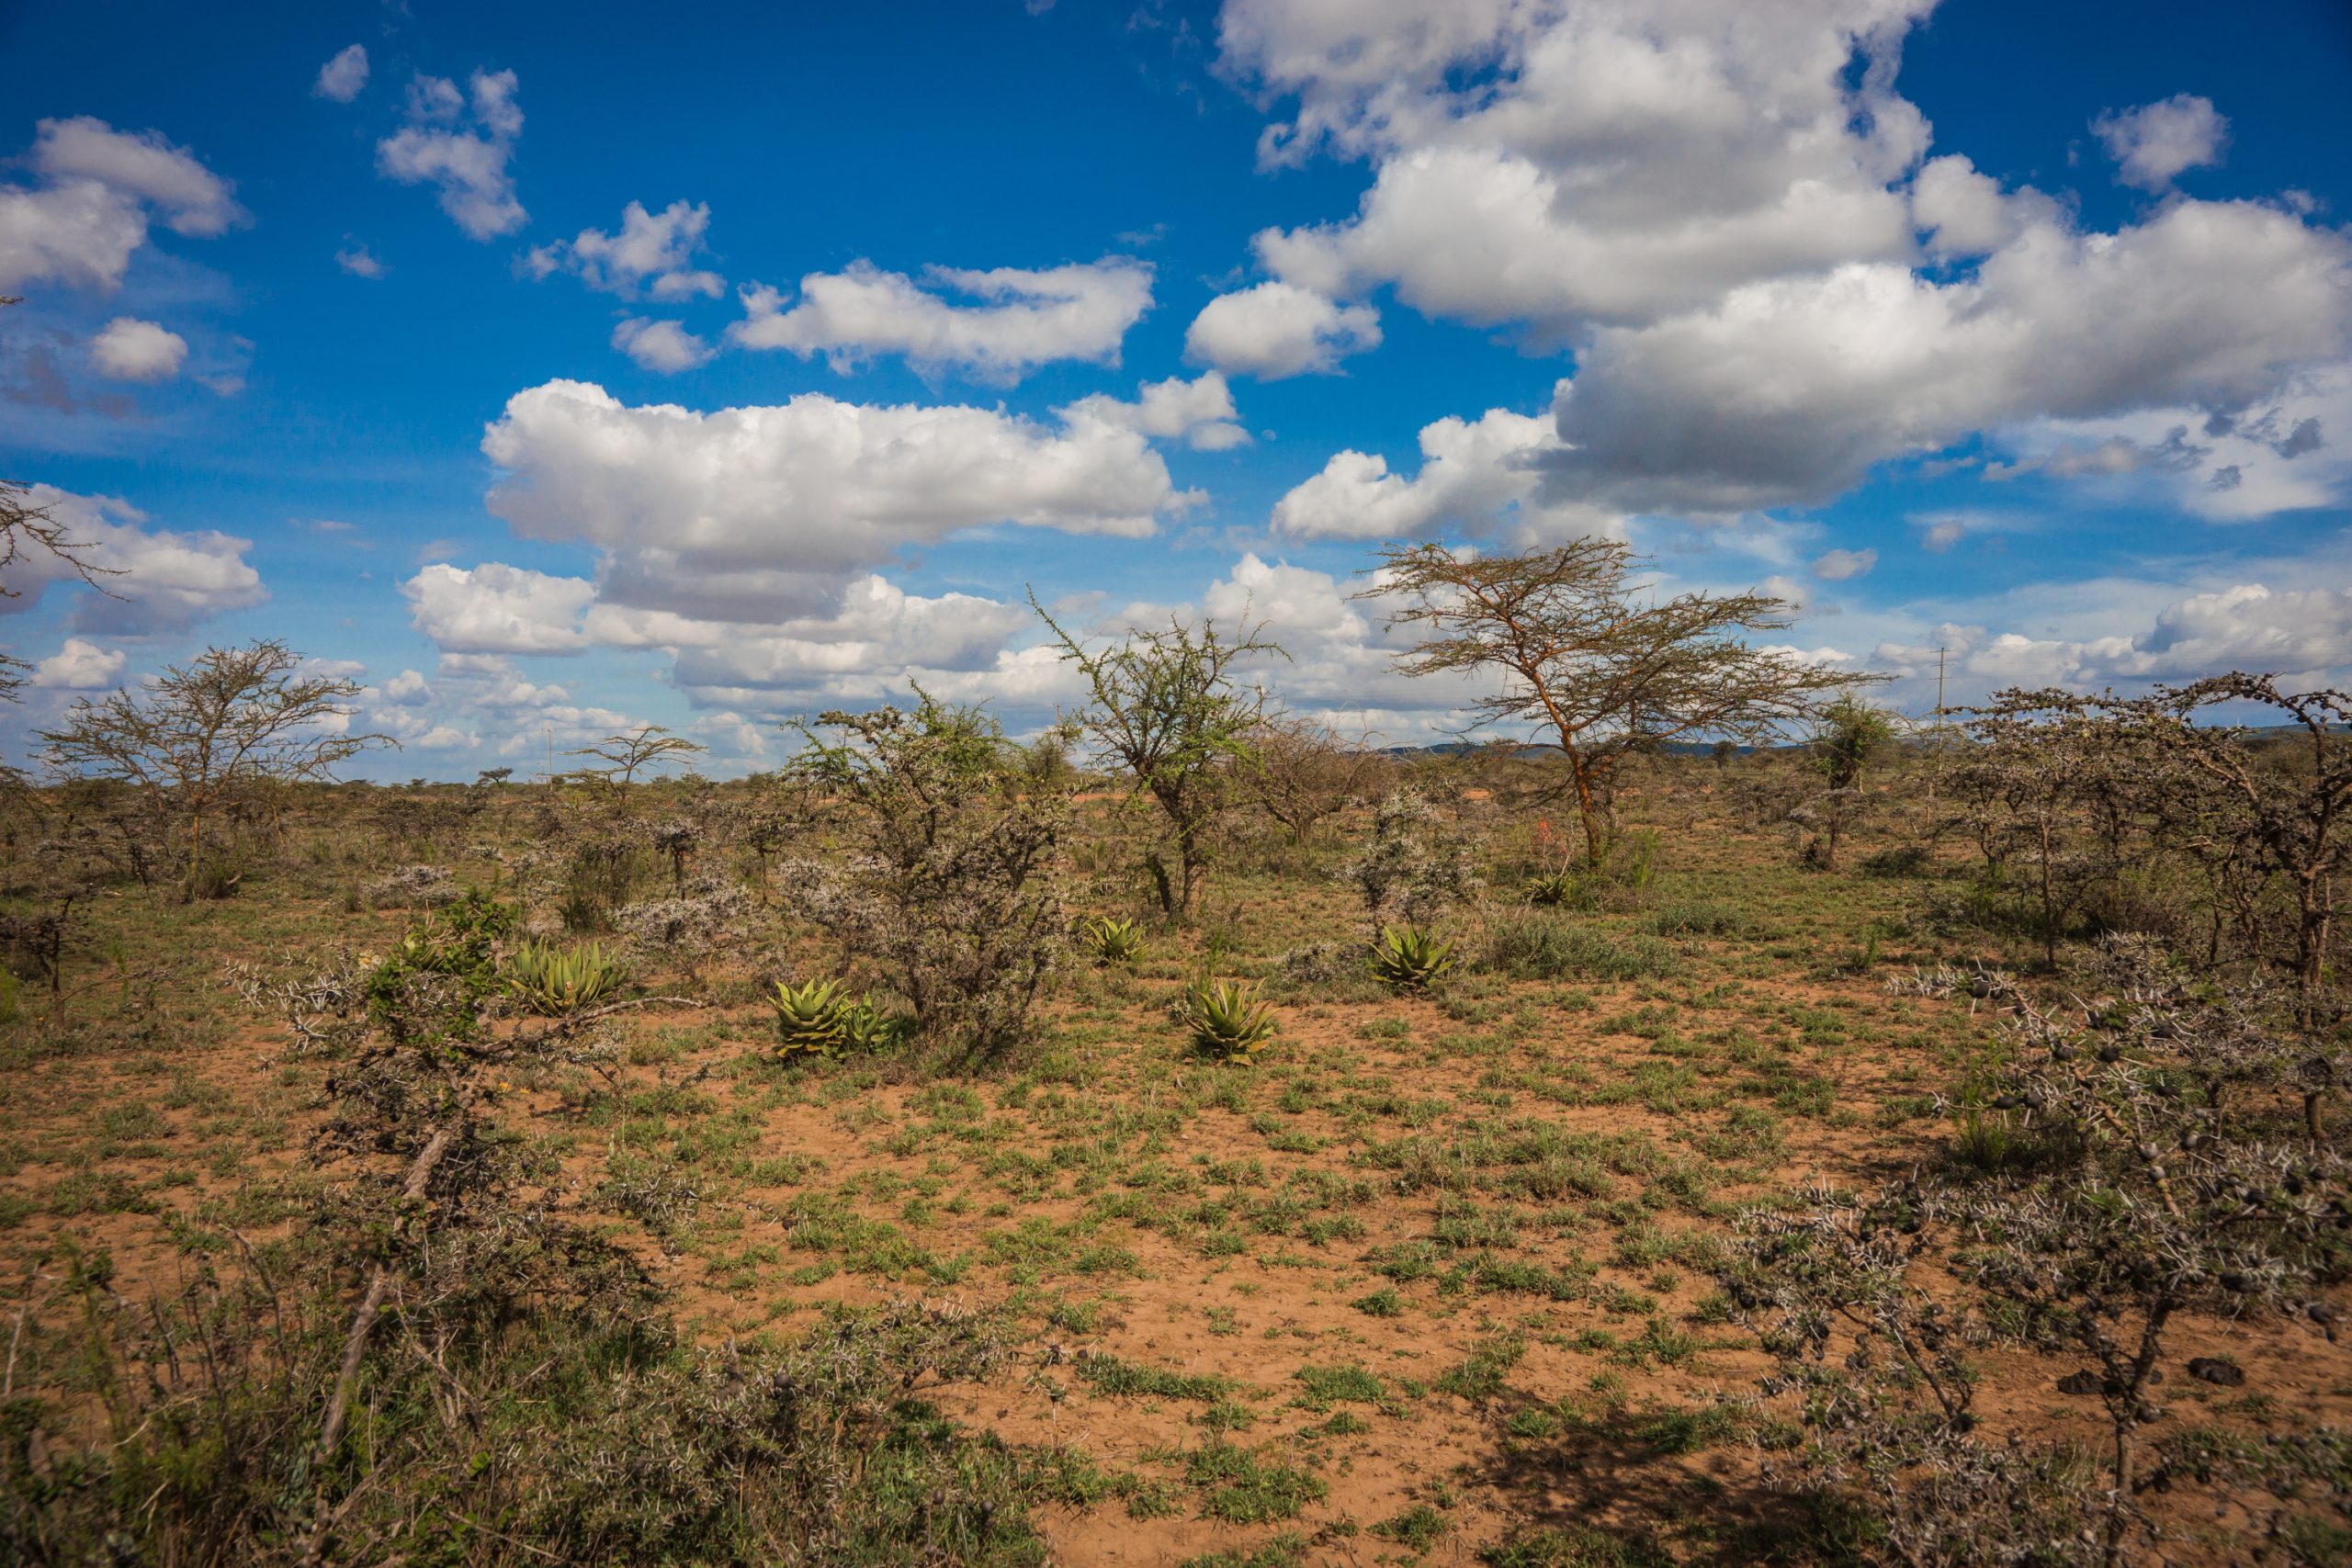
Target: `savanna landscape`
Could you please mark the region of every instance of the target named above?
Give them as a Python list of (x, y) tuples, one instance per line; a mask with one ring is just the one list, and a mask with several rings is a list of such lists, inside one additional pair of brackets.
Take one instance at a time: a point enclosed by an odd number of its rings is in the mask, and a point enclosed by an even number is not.
[(1990, 0), (230, 0), (0, 5), (0, 1568), (2352, 1568), (2352, 4)]
[(553, 777), (382, 787), (325, 780), (369, 739), (322, 721), (352, 695), (276, 644), (218, 649), (47, 738), (84, 774), (11, 794), (0, 1219), (8, 1318), (0, 1526), (14, 1561), (1419, 1563), (2341, 1562), (2346, 1552), (2344, 1026), (2335, 874), (2352, 772), (2342, 699), (2241, 676), (2126, 701), (2027, 692), (1907, 729), (1855, 687), (1741, 639), (1777, 612), (1763, 597), (1640, 599), (1624, 547), (1593, 544), (1517, 558), (1397, 550), (1384, 580), (1428, 667), (1491, 670), (1490, 719), (1559, 716), (1553, 742), (1382, 752), (1278, 710), (1235, 662), (1263, 641), (1203, 623), (1066, 646), (1095, 700), (1020, 745), (980, 710), (928, 698), (807, 720), (787, 766), (724, 784), (694, 773), (695, 744), (651, 726), (582, 750)]

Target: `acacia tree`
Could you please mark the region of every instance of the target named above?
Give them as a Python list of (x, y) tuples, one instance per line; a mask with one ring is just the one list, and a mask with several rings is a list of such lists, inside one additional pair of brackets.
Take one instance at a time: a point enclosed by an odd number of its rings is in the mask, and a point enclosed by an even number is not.
[[(2233, 673), (2159, 691), (2146, 699), (2106, 705), (2130, 730), (2153, 740), (2164, 760), (2202, 787), (2170, 791), (2154, 801), (2154, 808), (2183, 822), (2175, 836), (2186, 841), (2216, 838), (2230, 855), (2283, 886), (2290, 904), (2291, 953), (2281, 956), (2298, 984), (2300, 1011), (2306, 1025), (2317, 1019), (2332, 943), (2332, 929), (2344, 897), (2337, 874), (2352, 852), (2352, 695), (2334, 690), (2285, 693), (2270, 676)], [(2287, 769), (2265, 769), (2245, 743), (2244, 729), (2196, 722), (2206, 710), (2224, 705), (2257, 706), (2298, 731)]]
[(1228, 641), (1205, 617), (1196, 628), (1171, 616), (1168, 631), (1145, 633), (1131, 628), (1125, 642), (1091, 652), (1037, 604), (1033, 592), (1030, 603), (1090, 682), (1093, 703), (1080, 722), (1101, 747), (1130, 770), (1136, 789), (1151, 796), (1168, 819), (1179, 863), (1174, 876), (1156, 849), (1145, 857), (1163, 911), (1180, 920), (1190, 919), (1210, 855), (1214, 821), (1230, 805), (1236, 774), (1252, 757), (1251, 737), (1265, 714), (1264, 694), (1235, 684), (1230, 672), (1237, 660), (1254, 653), (1287, 654), (1252, 630)]
[(1894, 739), (1894, 724), (1886, 714), (1849, 693), (1829, 705), (1819, 714), (1810, 739), (1810, 761), (1826, 787), (1815, 802), (1792, 813), (1792, 819), (1818, 821), (1823, 830), (1807, 847), (1806, 856), (1826, 870), (1835, 870), (1842, 836), (1867, 801), (1860, 789), (1866, 766)]
[(1599, 866), (1605, 854), (1602, 799), (1618, 761), (1633, 748), (1701, 736), (1756, 744), (1821, 711), (1823, 695), (1876, 678), (1815, 669), (1786, 652), (1750, 647), (1739, 634), (1789, 626), (1791, 606), (1771, 595), (1686, 593), (1664, 600), (1646, 598), (1632, 576), (1638, 558), (1621, 542), (1589, 536), (1558, 547), (1512, 556), (1477, 556), (1432, 543), (1387, 547), (1373, 585), (1358, 597), (1391, 599), (1388, 625), (1425, 626), (1431, 635), (1397, 659), (1399, 671), (1415, 675), (1494, 670), (1504, 675), (1502, 691), (1472, 702), (1473, 727), (1521, 722), (1549, 735), (1566, 760), (1591, 865)]
[(1245, 777), (1246, 787), (1261, 809), (1287, 830), (1295, 842), (1306, 842), (1324, 820), (1364, 791), (1382, 760), (1363, 746), (1348, 742), (1327, 725), (1305, 716), (1269, 714), (1247, 738), (1253, 755)]
[(647, 724), (633, 730), (612, 735), (595, 744), (571, 750), (568, 755), (594, 758), (605, 762), (605, 768), (591, 771), (608, 781), (624, 786), (632, 783), (638, 772), (657, 766), (670, 759), (702, 753), (707, 749), (696, 742), (673, 734), (662, 726)]
[(236, 795), (260, 785), (330, 779), (333, 766), (376, 744), (399, 746), (389, 735), (349, 733), (348, 725), (360, 687), (349, 679), (300, 673), (303, 657), (277, 639), (261, 639), (245, 648), (209, 649), (186, 667), (169, 665), (137, 694), (120, 689), (98, 703), (79, 699), (68, 713), (62, 729), (41, 733), (50, 762), (65, 771), (128, 781), (158, 803), (187, 813), (189, 867), (200, 863), (207, 818)]

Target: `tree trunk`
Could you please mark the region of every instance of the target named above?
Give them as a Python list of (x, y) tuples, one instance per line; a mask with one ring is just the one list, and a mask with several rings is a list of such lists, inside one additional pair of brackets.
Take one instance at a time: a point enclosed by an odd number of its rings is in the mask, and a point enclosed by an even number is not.
[(2317, 998), (2324, 980), (2330, 911), (2325, 897), (2317, 886), (2317, 873), (2308, 873), (2299, 878), (2298, 896), (2299, 909), (2298, 954), (2299, 1021), (2309, 1027), (2313, 1021)]
[(1587, 843), (1589, 869), (1597, 872), (1601, 868), (1604, 859), (1603, 834), (1593, 796), (1587, 765), (1572, 747), (1563, 744), (1577, 789), (1580, 818)]
[(1154, 882), (1155, 893), (1163, 912), (1172, 918), (1177, 914), (1176, 896), (1165, 861), (1157, 849), (1145, 852), (1144, 863)]

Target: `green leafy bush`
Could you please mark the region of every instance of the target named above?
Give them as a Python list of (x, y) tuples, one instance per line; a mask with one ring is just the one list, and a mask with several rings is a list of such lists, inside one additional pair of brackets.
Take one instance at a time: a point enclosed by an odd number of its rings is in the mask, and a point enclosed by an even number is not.
[(458, 901), (415, 923), (387, 955), (374, 964), (364, 982), (368, 1015), (399, 1044), (429, 1044), (437, 1041), (470, 1039), (478, 1032), (483, 1002), (502, 989), (496, 945), (514, 929), (518, 910), (478, 888), (469, 888)]

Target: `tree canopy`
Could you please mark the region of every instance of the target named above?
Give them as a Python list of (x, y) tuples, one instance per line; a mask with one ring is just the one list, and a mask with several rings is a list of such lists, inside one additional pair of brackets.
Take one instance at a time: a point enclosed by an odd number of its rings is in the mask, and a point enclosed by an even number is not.
[(1388, 547), (1364, 596), (1390, 601), (1389, 625), (1426, 628), (1428, 636), (1396, 660), (1402, 672), (1419, 676), (1494, 671), (1504, 677), (1499, 690), (1468, 699), (1473, 728), (1524, 723), (1560, 749), (1566, 760), (1591, 862), (1604, 853), (1604, 823), (1596, 791), (1626, 751), (1689, 738), (1759, 743), (1821, 712), (1826, 697), (1872, 678), (1812, 666), (1787, 650), (1752, 647), (1741, 634), (1786, 627), (1792, 606), (1763, 593), (1650, 595), (1635, 576), (1639, 559), (1623, 542), (1589, 536), (1556, 547), (1513, 555), (1483, 556), (1433, 543)]

